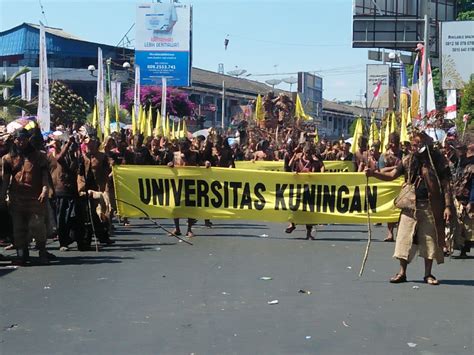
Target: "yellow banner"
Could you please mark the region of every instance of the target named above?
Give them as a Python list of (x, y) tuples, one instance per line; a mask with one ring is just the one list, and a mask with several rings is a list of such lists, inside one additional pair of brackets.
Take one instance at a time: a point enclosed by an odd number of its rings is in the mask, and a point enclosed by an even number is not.
[(400, 189), (402, 181), (386, 182), (370, 179), (367, 187), (364, 173), (293, 173), (262, 171), (257, 174), (249, 174), (249, 170), (197, 167), (173, 168), (154, 166), (125, 166), (114, 166), (113, 172), (118, 209), (121, 216), (138, 217), (144, 216), (135, 206), (145, 211), (153, 218), (239, 219), (278, 222), (290, 221), (299, 224), (344, 223), (348, 224), (367, 223), (367, 209), (373, 222), (398, 222), (399, 212), (392, 204)]
[[(237, 169), (252, 170), (278, 171), (284, 172), (284, 161), (235, 161), (235, 165)], [(324, 161), (325, 171), (328, 172), (355, 172), (355, 164), (350, 161)]]

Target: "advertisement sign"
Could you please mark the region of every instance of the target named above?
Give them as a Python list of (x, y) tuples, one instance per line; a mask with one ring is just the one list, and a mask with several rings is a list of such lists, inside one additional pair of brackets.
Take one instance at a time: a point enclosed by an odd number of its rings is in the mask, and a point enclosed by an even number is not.
[(136, 31), (135, 48), (136, 64), (140, 66), (140, 85), (161, 85), (162, 78), (166, 76), (168, 86), (190, 86), (191, 56), (191, 6), (183, 4), (169, 2), (171, 3), (153, 3), (137, 5)]
[(456, 21), (452, 22), (441, 22), (442, 60), (442, 88), (447, 90), (452, 89), (462, 89), (469, 80), (474, 71), (474, 21)]
[(389, 108), (389, 65), (383, 64), (368, 64), (366, 71), (366, 86), (367, 100), (368, 108), (374, 109)]

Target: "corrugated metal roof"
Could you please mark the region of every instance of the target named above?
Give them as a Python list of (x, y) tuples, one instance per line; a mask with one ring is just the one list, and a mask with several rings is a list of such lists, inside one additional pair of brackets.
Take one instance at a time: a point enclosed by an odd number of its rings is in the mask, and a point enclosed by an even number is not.
[(364, 116), (366, 115), (366, 111), (364, 108), (348, 105), (335, 102), (326, 100), (323, 100), (323, 110), (328, 111), (335, 111), (337, 112), (350, 114), (356, 116)]
[[(48, 74), (50, 80), (69, 82), (97, 82), (97, 70), (92, 76), (89, 70), (85, 69), (65, 68), (55, 68), (49, 67)], [(126, 82), (128, 79), (128, 75), (123, 71), (116, 71), (115, 74), (120, 82)], [(39, 67), (32, 67), (31, 72), (32, 80), (38, 80), (39, 76)], [(19, 67), (6, 67), (7, 75), (10, 76), (18, 71)]]
[[(58, 28), (46, 27), (46, 37), (48, 54), (61, 54), (62, 56), (83, 57), (97, 57), (97, 48), (100, 47), (104, 50), (104, 57), (110, 57), (115, 58), (117, 53), (124, 51), (131, 55), (134, 51), (127, 48), (123, 48), (94, 42), (85, 41)], [(2, 32), (0, 32), (0, 56), (8, 56), (30, 54), (39, 54), (39, 25), (24, 23), (20, 25)]]
[[(56, 36), (68, 39), (84, 41), (84, 40), (69, 33), (60, 28), (57, 28), (45, 26), (45, 31)], [(28, 23), (24, 23), (29, 26), (30, 26), (39, 30), (40, 26), (36, 24)]]
[(256, 95), (260, 94), (263, 95), (267, 93), (273, 89), (271, 87), (263, 83), (243, 78), (240, 78), (222, 74), (198, 68), (193, 68), (192, 73), (192, 80), (193, 84), (200, 84), (211, 85), (217, 87), (222, 87), (222, 82), (225, 81), (225, 86), (226, 90), (231, 91), (235, 91), (245, 93), (250, 93)]

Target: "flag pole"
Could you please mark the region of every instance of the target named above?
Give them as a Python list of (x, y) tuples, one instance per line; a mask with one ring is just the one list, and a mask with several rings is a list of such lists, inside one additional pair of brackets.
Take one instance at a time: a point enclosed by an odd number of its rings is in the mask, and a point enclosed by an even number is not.
[(221, 122), (222, 130), (224, 130), (225, 120), (225, 82), (223, 79), (222, 84), (222, 111)]
[(162, 126), (165, 127), (166, 123), (167, 116), (166, 112), (167, 108), (167, 79), (166, 77), (162, 77), (162, 95), (161, 108), (161, 112)]
[(427, 113), (428, 97), (428, 67), (429, 45), (429, 25), (427, 12), (428, 10), (426, 9), (424, 20), (424, 32), (423, 65), (423, 97), (422, 116), (426, 116), (428, 112)]

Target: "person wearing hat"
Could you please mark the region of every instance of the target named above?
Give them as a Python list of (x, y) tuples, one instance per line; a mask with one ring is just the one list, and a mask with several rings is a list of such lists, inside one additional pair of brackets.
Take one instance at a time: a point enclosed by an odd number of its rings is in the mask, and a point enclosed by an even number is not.
[(368, 177), (373, 177), (385, 181), (391, 181), (403, 175), (406, 182), (415, 188), (414, 194), (416, 209), (402, 208), (398, 228), (394, 254), (395, 258), (399, 260), (400, 266), (399, 272), (390, 279), (390, 283), (402, 283), (407, 281), (407, 266), (413, 259), (417, 251), (424, 260), (425, 272), (423, 280), (430, 285), (439, 285), (439, 281), (432, 274), (433, 259), (439, 264), (444, 262), (443, 246), (445, 248), (445, 225), (451, 218), (451, 210), (453, 205), (450, 184), (451, 175), (448, 163), (443, 155), (433, 147), (431, 139), (423, 132), (415, 131), (411, 140), (412, 152), (406, 157), (393, 169), (385, 171), (376, 171), (372, 169), (366, 169), (365, 172)]
[(51, 188), (46, 154), (36, 149), (30, 142), (31, 134), (28, 130), (22, 129), (16, 134), (11, 151), (2, 158), (3, 172), (0, 196), (0, 203), (5, 204), (8, 193), (9, 208), (12, 217), (14, 242), (17, 252), (17, 258), (14, 263), (21, 266), (25, 266), (29, 260), (29, 243), (35, 237), (40, 263), (45, 264), (49, 263), (49, 258), (46, 249), (46, 239), (45, 214), (48, 195)]

